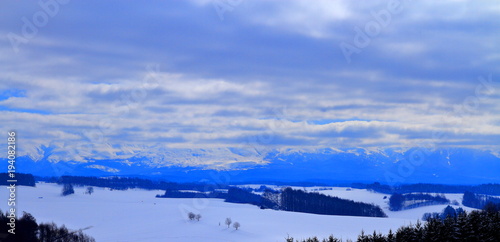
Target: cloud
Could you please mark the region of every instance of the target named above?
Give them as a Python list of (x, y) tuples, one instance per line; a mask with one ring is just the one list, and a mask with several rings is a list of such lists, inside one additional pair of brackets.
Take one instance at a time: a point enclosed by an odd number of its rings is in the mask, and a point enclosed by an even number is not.
[[(81, 149), (102, 157), (119, 156), (120, 147), (150, 147), (160, 144), (176, 148), (211, 147), (235, 147), (251, 143), (261, 147), (288, 148), (355, 147), (394, 147), (433, 141), (443, 146), (498, 147), (500, 116), (497, 58), (499, 37), (496, 33), (499, 5), (495, 2), (478, 3), (471, 1), (412, 2), (402, 1), (404, 7), (400, 13), (392, 15), (390, 23), (371, 38), (369, 44), (353, 55), (351, 63), (347, 63), (339, 47), (341, 42), (352, 43), (356, 37), (355, 28), (363, 29), (366, 24), (376, 20), (373, 14), (387, 9), (387, 1), (356, 3), (349, 1), (294, 1), (284, 4), (279, 1), (243, 1), (226, 11), (224, 21), (220, 19), (212, 1), (170, 1), (142, 4), (131, 2), (119, 3), (95, 1), (91, 3), (72, 2), (62, 7), (46, 26), (40, 27), (35, 37), (20, 45), (17, 53), (12, 50), (7, 33), (22, 34), (23, 17), (31, 18), (33, 14), (41, 9), (36, 2), (4, 3), (10, 11), (0, 17), (0, 51), (5, 54), (0, 57), (0, 119), (2, 131), (16, 129), (23, 138), (23, 152), (35, 154), (41, 145), (55, 146), (62, 151)], [(436, 141), (432, 134), (437, 131), (445, 133), (445, 138)]]

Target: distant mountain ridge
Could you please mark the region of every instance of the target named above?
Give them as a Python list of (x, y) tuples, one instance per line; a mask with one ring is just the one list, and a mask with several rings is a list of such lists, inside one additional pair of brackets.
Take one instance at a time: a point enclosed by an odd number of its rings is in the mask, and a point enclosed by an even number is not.
[(414, 148), (405, 149), (399, 148), (382, 149), (378, 150), (361, 148), (343, 149), (326, 148), (310, 150), (286, 149), (269, 149), (264, 152), (253, 149), (226, 148), (198, 149), (152, 148), (126, 155), (120, 154), (109, 158), (98, 156), (98, 158), (86, 157), (79, 161), (59, 159), (65, 155), (53, 147), (41, 146), (36, 155), (25, 155), (17, 158), (17, 172), (29, 173), (39, 176), (77, 175), (82, 176), (137, 176), (155, 178), (181, 182), (191, 181), (226, 182), (230, 183), (275, 181), (280, 182), (315, 182), (319, 183), (344, 182), (418, 183), (465, 184), (500, 183), (500, 157), (494, 152), (476, 149), (458, 148), (435, 149), (431, 151)]

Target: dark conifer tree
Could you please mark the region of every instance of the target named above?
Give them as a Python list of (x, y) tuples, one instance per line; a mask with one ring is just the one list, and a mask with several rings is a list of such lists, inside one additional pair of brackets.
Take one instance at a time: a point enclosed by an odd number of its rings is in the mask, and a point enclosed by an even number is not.
[(446, 219), (447, 217), (456, 218), (457, 214), (455, 209), (452, 207), (448, 205), (443, 211), (442, 215), (441, 213), (442, 219)]
[(395, 236), (392, 231), (392, 229), (390, 229), (388, 235), (387, 233), (387, 237), (386, 241), (389, 242), (395, 242), (396, 240), (395, 241)]

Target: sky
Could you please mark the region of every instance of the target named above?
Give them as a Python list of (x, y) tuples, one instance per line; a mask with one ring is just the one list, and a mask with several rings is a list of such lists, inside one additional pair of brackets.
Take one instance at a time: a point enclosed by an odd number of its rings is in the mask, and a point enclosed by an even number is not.
[(236, 147), (250, 143), (275, 148), (338, 148), (361, 147), (382, 149), (394, 147), (414, 147), (429, 143), (437, 147), (467, 147), (500, 151), (500, 3), (496, 1), (467, 1), (455, 0), (433, 1), (302, 1), (217, 0), (167, 1), (72, 1), (66, 0), (18, 1), (0, 2), (0, 129), (7, 140), (7, 131), (16, 130), (21, 153), (28, 153), (41, 147), (55, 147), (61, 150), (83, 150), (118, 155), (127, 147), (213, 148)]

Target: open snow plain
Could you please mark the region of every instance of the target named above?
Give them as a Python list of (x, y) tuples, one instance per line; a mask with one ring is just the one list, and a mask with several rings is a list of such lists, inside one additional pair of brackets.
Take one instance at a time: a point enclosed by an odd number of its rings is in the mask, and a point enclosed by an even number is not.
[[(85, 187), (75, 187), (75, 193), (66, 197), (61, 196), (62, 185), (38, 182), (36, 187), (17, 187), (17, 203), (18, 217), (25, 211), (31, 213), (40, 222), (54, 222), (59, 225), (65, 224), (69, 229), (75, 230), (91, 226), (85, 233), (95, 238), (97, 242), (134, 241), (205, 241), (209, 242), (236, 241), (283, 242), (288, 235), (297, 238), (316, 236), (323, 238), (332, 234), (338, 238), (355, 239), (362, 229), (369, 234), (375, 230), (386, 234), (391, 229), (395, 230), (402, 225), (416, 222), (426, 212), (440, 212), (447, 205), (438, 205), (397, 212), (388, 211), (384, 194), (375, 193), (361, 189), (353, 189), (347, 192), (345, 188), (334, 187), (330, 190), (317, 191), (330, 195), (380, 205), (389, 217), (382, 218), (318, 215), (283, 211), (263, 210), (254, 205), (226, 203), (219, 199), (193, 199), (155, 198), (155, 195), (165, 193), (159, 190), (150, 191), (137, 189), (121, 191), (95, 187), (92, 195), (84, 194)], [(5, 212), (7, 208), (8, 189), (0, 189), (0, 196), (5, 202), (0, 202), (0, 209)], [(226, 216), (241, 224), (241, 228), (237, 231), (232, 227), (228, 228), (224, 223)], [(202, 216), (201, 221), (189, 221), (186, 214), (191, 211)], [(461, 194), (445, 194), (448, 199), (461, 202)], [(311, 192), (318, 187), (305, 188)]]

